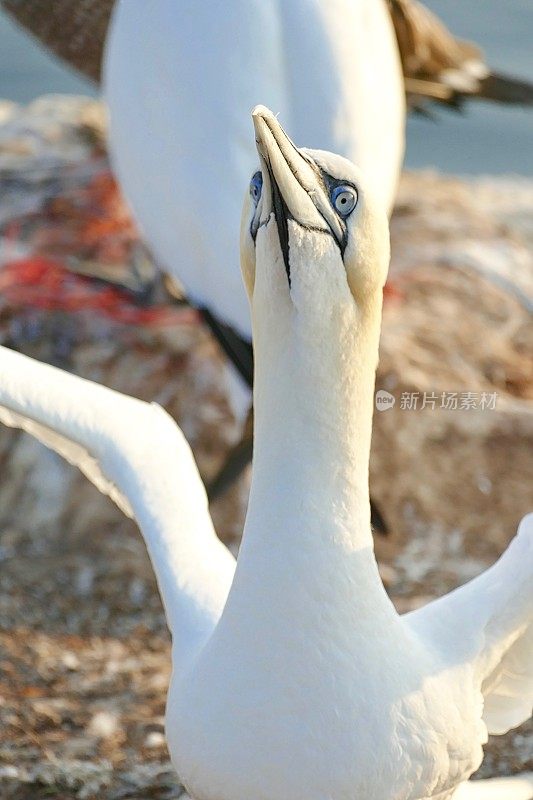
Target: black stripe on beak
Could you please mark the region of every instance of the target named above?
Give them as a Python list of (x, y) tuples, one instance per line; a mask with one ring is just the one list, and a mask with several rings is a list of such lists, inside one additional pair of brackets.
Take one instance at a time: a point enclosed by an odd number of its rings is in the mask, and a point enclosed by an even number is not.
[(274, 212), (282, 254), (289, 285), (291, 288), (291, 282), (289, 252), (289, 240), (288, 221), (291, 216), (290, 212), (284, 200), (270, 167), (268, 166), (272, 190), (272, 200)]

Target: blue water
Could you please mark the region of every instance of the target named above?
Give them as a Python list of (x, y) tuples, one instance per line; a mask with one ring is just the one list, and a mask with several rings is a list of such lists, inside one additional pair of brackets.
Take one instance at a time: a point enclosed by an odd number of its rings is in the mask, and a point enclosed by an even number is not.
[[(456, 173), (513, 173), (533, 175), (533, 110), (496, 107), (483, 103), (477, 103), (462, 115), (438, 110), (436, 122), (415, 118), (409, 119), (406, 164), (411, 167), (433, 166), (441, 170)], [(529, 0), (490, 0), (482, 3), (478, 0), (425, 0), (427, 4), (450, 26), (456, 35), (475, 40), (485, 51), (493, 68), (533, 80), (533, 3)], [(21, 31), (0, 11), (0, 96), (22, 102), (48, 92), (62, 92), (96, 94), (96, 88), (50, 57), (31, 39)]]

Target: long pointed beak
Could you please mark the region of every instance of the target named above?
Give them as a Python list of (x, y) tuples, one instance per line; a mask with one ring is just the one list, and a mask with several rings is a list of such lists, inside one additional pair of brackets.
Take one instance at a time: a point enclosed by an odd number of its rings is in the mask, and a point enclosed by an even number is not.
[(263, 106), (257, 106), (252, 112), (257, 148), (261, 162), (263, 174), (263, 191), (260, 224), (266, 222), (273, 210), (276, 220), (280, 243), (288, 278), (290, 284), (289, 238), (288, 223), (290, 219), (307, 228), (333, 234), (340, 244), (344, 233), (342, 227), (332, 208), (319, 172), (306, 156), (294, 145), (270, 110)]

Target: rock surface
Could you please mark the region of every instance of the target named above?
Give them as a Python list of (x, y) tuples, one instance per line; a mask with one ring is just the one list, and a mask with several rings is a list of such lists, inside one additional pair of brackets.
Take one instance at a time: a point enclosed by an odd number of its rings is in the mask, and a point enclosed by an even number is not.
[(467, 552), (494, 559), (499, 554), (533, 499), (528, 482), (533, 466), (533, 227), (531, 219), (533, 184), (505, 179), (466, 181), (426, 174), (404, 176), (392, 229), (393, 254), (389, 297), (385, 307), (377, 387), (393, 395), (395, 404), (375, 414), (372, 468), (372, 489), (391, 525), (404, 541), (432, 527), (463, 538)]

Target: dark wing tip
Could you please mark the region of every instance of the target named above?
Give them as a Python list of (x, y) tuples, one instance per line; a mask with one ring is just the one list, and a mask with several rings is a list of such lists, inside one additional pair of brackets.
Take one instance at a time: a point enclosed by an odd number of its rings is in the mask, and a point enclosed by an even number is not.
[(95, 81), (100, 81), (103, 49), (115, 0), (0, 0), (0, 5), (24, 28), (58, 56), (86, 76)]
[(475, 95), (480, 99), (484, 99), (506, 104), (511, 104), (527, 106), (533, 106), (533, 83), (498, 73), (491, 73), (486, 78), (479, 80), (479, 90)]

